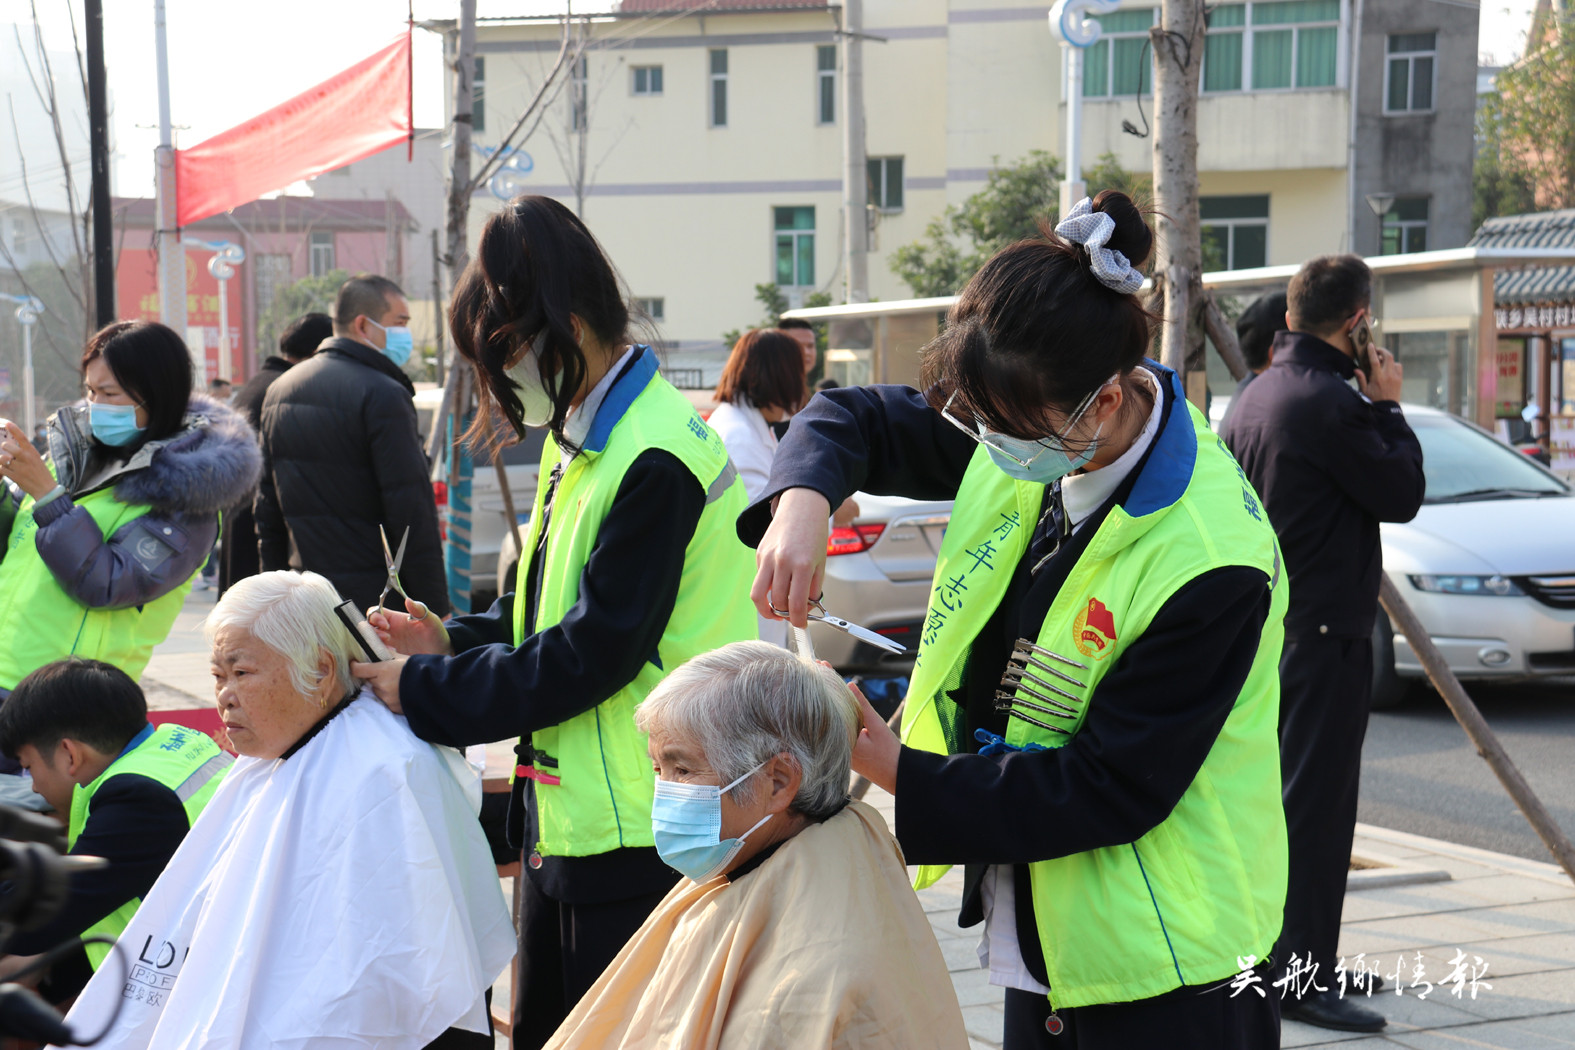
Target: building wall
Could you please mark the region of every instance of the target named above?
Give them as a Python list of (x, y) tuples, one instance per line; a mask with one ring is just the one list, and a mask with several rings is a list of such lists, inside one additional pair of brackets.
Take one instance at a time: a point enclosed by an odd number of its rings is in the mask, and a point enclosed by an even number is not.
[[(1355, 170), (1355, 246), (1364, 255), (1379, 251), (1380, 222), (1363, 200), (1369, 192), (1430, 197), (1428, 249), (1462, 247), (1471, 237), (1471, 177), (1474, 154), (1474, 118), (1476, 106), (1476, 52), (1479, 12), (1478, 5), (1427, 0), (1366, 0), (1363, 11), (1357, 91), (1359, 97)], [(1437, 32), (1435, 108), (1429, 113), (1385, 115), (1384, 99), (1389, 34)]]
[[(815, 286), (841, 301), (842, 112), (828, 125), (816, 120), (816, 47), (836, 44), (831, 10), (593, 21), (584, 85), (589, 116), (583, 136), (571, 128), (571, 91), (563, 90), (525, 150), (524, 174), (472, 201), (471, 248), (485, 220), (511, 192), (542, 192), (580, 210), (638, 296), (665, 301), (664, 336), (685, 344), (704, 343), (759, 317), (753, 286), (774, 280), (772, 208), (787, 206), (815, 208)], [(1062, 52), (1049, 31), (1045, 6), (999, 0), (866, 0), (864, 44), (867, 154), (904, 158), (905, 207), (878, 217), (869, 265), (871, 297), (891, 300), (912, 294), (889, 269), (891, 252), (922, 237), (930, 221), (982, 188), (991, 166), (1013, 162), (1035, 148), (1061, 155)], [(1340, 5), (1339, 73), (1332, 87), (1205, 94), (1199, 108), (1201, 188), (1204, 195), (1268, 195), (1268, 264), (1290, 263), (1350, 245), (1350, 103), (1346, 39), (1355, 0)], [(560, 25), (540, 22), (481, 26), (477, 52), (485, 58), (486, 127), (476, 138), (484, 151), (533, 93), (558, 52)], [(1107, 149), (1132, 171), (1151, 168), (1153, 140), (1122, 133), (1121, 120), (1141, 124), (1132, 98), (1085, 103), (1084, 163), (1091, 164)], [(1457, 77), (1445, 61), (1475, 47), (1475, 13), (1441, 15), (1440, 109), (1429, 125), (1451, 123)], [(709, 127), (709, 50), (728, 53), (728, 126)], [(1465, 167), (1412, 158), (1412, 168), (1427, 168), (1441, 198), (1469, 197), (1469, 155)], [(661, 97), (636, 97), (632, 67), (656, 65), (664, 71)], [(1391, 6), (1448, 7), (1423, 0), (1366, 0), (1368, 9)], [(1369, 76), (1362, 86), (1363, 106), (1381, 106), (1382, 95)], [(1462, 66), (1468, 108), (1474, 61)], [(1469, 148), (1469, 111), (1461, 124)]]
[[(440, 129), (417, 129), (412, 158), (405, 142), (308, 181), (315, 196), (331, 199), (383, 200), (388, 194), (403, 204), (414, 221), (416, 230), (400, 234), (401, 273), (387, 275), (403, 286), (413, 296), (429, 296), (432, 273), (430, 231), (444, 229), (444, 185), (448, 165)], [(381, 273), (385, 267), (380, 260), (374, 270)]]

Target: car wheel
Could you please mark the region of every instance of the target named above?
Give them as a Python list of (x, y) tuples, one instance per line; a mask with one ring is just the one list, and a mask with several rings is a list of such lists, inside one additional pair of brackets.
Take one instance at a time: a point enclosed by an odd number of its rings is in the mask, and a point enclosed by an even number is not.
[(1389, 710), (1401, 706), (1411, 693), (1414, 683), (1397, 675), (1394, 664), (1393, 628), (1385, 612), (1380, 608), (1375, 621), (1372, 640), (1373, 658), (1370, 709), (1375, 710)]

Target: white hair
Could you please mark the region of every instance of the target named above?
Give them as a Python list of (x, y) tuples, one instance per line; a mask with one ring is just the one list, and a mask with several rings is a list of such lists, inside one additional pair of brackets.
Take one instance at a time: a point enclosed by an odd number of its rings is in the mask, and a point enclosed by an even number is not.
[[(815, 820), (834, 814), (847, 796), (852, 750), (860, 728), (859, 710), (845, 683), (832, 669), (807, 663), (780, 647), (760, 641), (740, 641), (691, 659), (664, 678), (635, 712), (635, 722), (642, 732), (669, 736), (699, 746), (723, 786), (777, 755), (785, 755), (799, 767), (802, 782), (790, 808)], [(754, 786), (746, 781), (729, 794), (745, 805), (754, 799)]]
[(341, 694), (349, 694), (358, 686), (349, 669), (350, 661), (362, 657), (355, 640), (333, 609), (342, 601), (331, 583), (318, 573), (282, 571), (266, 572), (242, 579), (227, 589), (203, 624), (204, 635), (211, 642), (220, 629), (230, 627), (245, 631), (288, 660), (292, 685), (303, 697), (313, 695), (325, 676), (319, 665), (324, 651), (330, 656)]

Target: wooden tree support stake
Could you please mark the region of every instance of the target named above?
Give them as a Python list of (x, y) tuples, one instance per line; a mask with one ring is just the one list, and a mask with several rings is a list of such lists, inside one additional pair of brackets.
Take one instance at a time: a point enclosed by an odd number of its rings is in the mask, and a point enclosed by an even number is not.
[(1416, 616), (1387, 575), (1381, 575), (1380, 601), (1393, 624), (1401, 630), (1428, 676), (1479, 753), (1486, 761), (1539, 837), (1571, 879), (1575, 881), (1575, 847), (1534, 793), (1444, 659)]

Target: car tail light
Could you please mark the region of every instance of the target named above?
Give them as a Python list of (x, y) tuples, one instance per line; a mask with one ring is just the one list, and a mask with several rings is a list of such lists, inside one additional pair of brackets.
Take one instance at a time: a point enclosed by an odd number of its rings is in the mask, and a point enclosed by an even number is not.
[(879, 538), (885, 527), (885, 523), (873, 523), (833, 528), (828, 536), (827, 547), (827, 555), (831, 556), (863, 552), (871, 548)]
[(448, 487), (445, 481), (438, 480), (433, 482), (433, 491), (435, 504), (438, 510), (438, 521), (440, 533), (440, 541), (446, 542), (446, 536), (447, 518), (444, 512), (448, 504)]

